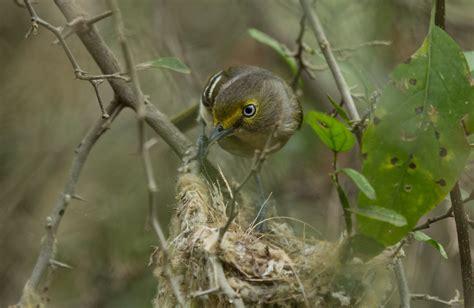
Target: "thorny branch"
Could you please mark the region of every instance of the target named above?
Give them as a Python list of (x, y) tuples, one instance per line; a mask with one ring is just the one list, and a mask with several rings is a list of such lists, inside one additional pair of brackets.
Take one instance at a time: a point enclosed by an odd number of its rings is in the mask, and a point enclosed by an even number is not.
[[(76, 151), (65, 187), (51, 214), (47, 218), (46, 227), (46, 234), (41, 246), (39, 254), (31, 274), (25, 285), (20, 304), (27, 302), (33, 292), (37, 290), (45, 272), (52, 261), (56, 235), (60, 222), (71, 199), (83, 199), (75, 195), (75, 189), (80, 173), (91, 150), (97, 141), (108, 128), (112, 122), (118, 115), (125, 105), (136, 109), (139, 101), (125, 81), (129, 80), (117, 71), (121, 71), (117, 59), (97, 31), (92, 22), (85, 27), (77, 27), (77, 34), (104, 74), (93, 76), (85, 74), (80, 68), (73, 54), (61, 34), (60, 30), (39, 17), (33, 7), (30, 0), (25, 0), (25, 5), (31, 17), (31, 28), (29, 34), (36, 33), (39, 25), (43, 26), (56, 36), (68, 57), (78, 79), (89, 81), (107, 79), (114, 91), (115, 98), (103, 114), (109, 114), (110, 118), (102, 117), (96, 122), (82, 140)], [(149, 104), (146, 108), (144, 116), (145, 120), (170, 146), (176, 152), (178, 156), (182, 157), (191, 144), (171, 122), (167, 117), (156, 109), (153, 105)], [(68, 0), (55, 0), (55, 2), (70, 23), (86, 15), (80, 6), (76, 2)], [(90, 19), (98, 21), (103, 17)], [(100, 96), (98, 98), (101, 104)]]
[(36, 36), (39, 24), (55, 35), (63, 48), (74, 70), (75, 77), (82, 80), (111, 79), (115, 78), (117, 79), (128, 80), (127, 77), (120, 73), (109, 74), (99, 75), (90, 75), (84, 72), (80, 67), (75, 57), (62, 35), (61, 28), (52, 25), (39, 17), (29, 0), (25, 0), (25, 5), (30, 15), (31, 19), (31, 26), (25, 37), (28, 37), (32, 34)]
[(112, 114), (109, 119), (99, 118), (94, 125), (85, 136), (77, 148), (65, 187), (51, 214), (47, 217), (45, 226), (46, 230), (46, 234), (41, 246), (38, 258), (30, 276), (25, 286), (24, 291), (20, 300), (20, 304), (25, 304), (29, 297), (31, 290), (37, 290), (43, 275), (53, 258), (53, 254), (56, 238), (56, 234), (63, 216), (68, 205), (75, 194), (75, 188), (85, 162), (91, 150), (97, 141), (106, 131), (110, 124), (122, 110), (122, 106), (117, 103), (114, 99), (106, 109), (108, 114)]

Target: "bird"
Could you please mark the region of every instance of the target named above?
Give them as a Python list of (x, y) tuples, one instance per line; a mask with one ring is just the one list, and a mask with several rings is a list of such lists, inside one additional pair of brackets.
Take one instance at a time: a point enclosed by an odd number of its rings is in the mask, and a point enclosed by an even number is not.
[(268, 153), (276, 152), (284, 146), (290, 138), (301, 126), (303, 118), (302, 108), (293, 91), (283, 79), (266, 69), (254, 66), (243, 65), (241, 66), (232, 66), (216, 73), (209, 78), (202, 93), (200, 108), (200, 117), (209, 129), (208, 144), (218, 143), (221, 148), (234, 155), (246, 157), (253, 157), (257, 151), (268, 150)]

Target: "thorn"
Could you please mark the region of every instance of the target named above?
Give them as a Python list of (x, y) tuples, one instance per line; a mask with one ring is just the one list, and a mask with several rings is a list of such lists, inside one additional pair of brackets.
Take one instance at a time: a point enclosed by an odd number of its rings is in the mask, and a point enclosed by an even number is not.
[(73, 267), (65, 263), (52, 259), (51, 259), (49, 263), (50, 263), (51, 266), (55, 266), (63, 268), (71, 269), (75, 269)]
[(46, 221), (46, 225), (44, 226), (48, 229), (51, 229), (52, 227), (53, 221), (51, 216), (47, 216)]
[(72, 199), (80, 200), (81, 201), (86, 202), (88, 201), (79, 195), (75, 194), (72, 196)]

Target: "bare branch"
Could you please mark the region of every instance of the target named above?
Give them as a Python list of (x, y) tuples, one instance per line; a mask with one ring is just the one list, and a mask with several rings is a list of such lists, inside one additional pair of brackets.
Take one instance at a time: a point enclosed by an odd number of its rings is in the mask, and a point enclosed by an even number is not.
[(300, 2), (311, 27), (333, 75), (337, 86), (339, 90), (349, 112), (352, 120), (356, 122), (360, 122), (360, 117), (351, 96), (350, 90), (344, 78), (335, 58), (333, 54), (328, 40), (327, 39), (320, 21), (316, 13), (312, 9), (310, 5), (308, 0), (300, 0)]

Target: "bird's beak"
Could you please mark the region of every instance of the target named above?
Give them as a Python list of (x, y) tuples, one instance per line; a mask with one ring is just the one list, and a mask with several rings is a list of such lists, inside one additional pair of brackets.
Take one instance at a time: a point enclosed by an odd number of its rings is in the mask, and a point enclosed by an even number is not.
[(229, 128), (225, 129), (221, 124), (218, 124), (213, 130), (210, 135), (208, 139), (208, 144), (210, 145), (233, 133), (234, 129), (233, 128)]

